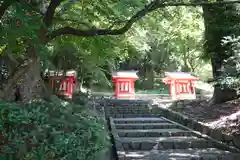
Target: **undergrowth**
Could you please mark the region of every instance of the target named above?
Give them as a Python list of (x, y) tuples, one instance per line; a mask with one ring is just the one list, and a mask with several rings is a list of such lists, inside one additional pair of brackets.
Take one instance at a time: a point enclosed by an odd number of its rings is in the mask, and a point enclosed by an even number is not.
[(1, 129), (0, 138), (0, 160), (15, 160), (19, 159), (24, 160), (92, 160), (99, 159), (99, 156), (108, 148), (109, 142), (108, 132), (104, 128), (104, 121), (95, 113), (86, 107), (66, 102), (61, 100), (53, 95), (50, 102), (42, 101), (33, 102), (25, 106), (24, 107), (16, 103), (8, 103), (0, 102), (0, 131)]

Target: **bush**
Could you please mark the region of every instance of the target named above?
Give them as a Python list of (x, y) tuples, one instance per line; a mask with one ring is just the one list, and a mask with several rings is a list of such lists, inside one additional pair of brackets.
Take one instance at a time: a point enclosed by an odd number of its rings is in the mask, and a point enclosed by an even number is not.
[(104, 128), (104, 121), (95, 113), (85, 107), (65, 102), (53, 96), (51, 102), (42, 101), (34, 102), (23, 107), (18, 104), (8, 103), (0, 103), (0, 125), (1, 129), (0, 140), (0, 149), (1, 155), (0, 159), (4, 159), (45, 160), (53, 160), (57, 159), (66, 160), (92, 160), (99, 156), (104, 150), (108, 148), (108, 144), (109, 140), (107, 131)]

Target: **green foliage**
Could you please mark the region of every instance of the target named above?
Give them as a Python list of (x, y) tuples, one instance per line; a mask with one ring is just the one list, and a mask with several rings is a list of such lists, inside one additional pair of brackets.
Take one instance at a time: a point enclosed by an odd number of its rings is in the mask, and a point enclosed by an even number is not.
[(68, 23), (77, 27), (85, 29), (94, 26), (100, 28), (108, 28), (109, 26), (110, 25), (115, 24), (121, 26), (122, 22), (124, 22), (138, 10), (143, 7), (147, 4), (146, 0), (137, 1), (139, 0), (134, 0), (130, 2), (126, 0), (119, 1), (113, 0), (97, 0), (93, 1), (75, 1), (68, 5), (63, 4), (61, 9), (59, 10), (63, 11), (62, 10), (63, 7), (65, 12), (59, 12), (58, 17), (62, 17), (60, 18), (69, 20)]
[[(111, 86), (110, 77), (111, 72), (122, 69), (141, 69), (154, 70), (158, 75), (165, 71), (186, 70), (195, 71), (200, 73), (203, 62), (200, 58), (203, 33), (201, 13), (201, 9), (188, 7), (167, 7), (151, 14), (136, 23), (131, 30), (124, 35), (115, 37), (115, 36), (92, 37), (82, 38), (70, 36), (65, 36), (59, 37), (44, 46), (39, 45), (38, 39), (39, 29), (42, 23), (42, 16), (27, 5), (16, 3), (9, 9), (9, 13), (3, 22), (3, 29), (2, 36), (0, 48), (9, 54), (18, 53), (18, 56), (24, 56), (27, 42), (33, 44), (42, 60), (42, 69), (50, 68), (51, 69), (77, 69), (79, 81), (94, 84), (100, 84), (105, 87)], [(91, 1), (65, 1), (57, 8), (55, 16), (53, 20), (53, 25), (49, 26), (48, 31), (56, 30), (61, 27), (68, 26), (85, 30), (92, 28), (108, 28), (115, 29), (120, 27), (134, 14), (149, 2), (145, 0), (134, 0), (130, 2), (125, 0), (121, 1), (109, 0), (105, 1), (101, 0)], [(129, 67), (119, 69), (120, 63), (125, 64), (130, 60)], [(30, 1), (35, 8), (42, 8), (35, 1)], [(16, 20), (22, 23), (19, 27), (16, 23)], [(26, 16), (27, 12), (31, 16)], [(6, 45), (6, 50), (2, 49)]]
[(224, 61), (221, 70), (222, 74), (217, 81), (221, 86), (223, 88), (226, 86), (233, 89), (237, 90), (239, 93), (240, 89), (240, 80), (239, 82), (240, 76), (240, 51), (240, 37), (232, 36), (226, 36), (222, 41), (222, 46), (227, 48), (229, 51), (228, 50), (228, 55), (232, 55)]
[(118, 37), (101, 37), (85, 38), (81, 39), (72, 37), (63, 37), (57, 39), (53, 42), (51, 44), (52, 51), (50, 51), (50, 54), (46, 55), (45, 60), (45, 64), (48, 63), (48, 67), (52, 69), (64, 69), (62, 70), (71, 69), (75, 69), (78, 73), (79, 81), (90, 78), (92, 83), (99, 83), (105, 86), (109, 86), (110, 84), (109, 80), (107, 79), (106, 74), (110, 74), (111, 70), (113, 70), (115, 65), (115, 59), (118, 57), (124, 57), (124, 55), (121, 55), (122, 51), (119, 51), (117, 47), (120, 47), (122, 42), (117, 42)]
[[(43, 16), (37, 11), (44, 10), (43, 4), (48, 4), (49, 1), (43, 2), (31, 0), (32, 7), (23, 3), (15, 3), (9, 9), (3, 20), (3, 27), (0, 33), (2, 38), (0, 41), (0, 51), (5, 52), (10, 55), (15, 59), (19, 57), (24, 58), (28, 58), (25, 56), (26, 47), (29, 43), (35, 46), (37, 53), (41, 58), (42, 70), (49, 69), (75, 69), (78, 73), (78, 77), (79, 81), (84, 83), (100, 85), (104, 87), (111, 87), (110, 75), (112, 71), (124, 69), (130, 70), (132, 69), (141, 70), (142, 74), (140, 74), (143, 81), (151, 76), (160, 75), (165, 71), (174, 71), (178, 70), (196, 72), (204, 78), (206, 71), (201, 69), (206, 66), (201, 58), (203, 39), (203, 25), (202, 12), (200, 8), (188, 7), (167, 7), (150, 14), (137, 22), (134, 25), (125, 35), (117, 36), (88, 37), (84, 38), (74, 37), (69, 35), (58, 37), (44, 46), (39, 44), (39, 30), (42, 25), (42, 20)], [(69, 26), (85, 30), (95, 28), (102, 28), (117, 29), (124, 25), (126, 21), (149, 2), (146, 0), (133, 0), (130, 2), (126, 0), (119, 1), (113, 0), (80, 1), (75, 0), (65, 1), (56, 9), (56, 13), (53, 19), (53, 24), (49, 26), (47, 33), (62, 27)], [(151, 70), (155, 73), (146, 72)], [(21, 22), (20, 25), (15, 22)]]
[(51, 102), (34, 102), (24, 107), (19, 106), (18, 104), (6, 103), (1, 102), (0, 115), (1, 120), (0, 124), (2, 141), (1, 144), (1, 155), (6, 157), (10, 155), (16, 160), (16, 157), (28, 160), (49, 160), (59, 158), (63, 160), (70, 160), (74, 159), (85, 160), (92, 160), (97, 158), (108, 146), (109, 139), (108, 134), (104, 128), (104, 121), (97, 114), (85, 107), (62, 101), (55, 97), (53, 97)]
[(3, 23), (2, 29), (0, 33), (1, 38), (0, 41), (0, 45), (7, 45), (6, 55), (7, 54), (23, 54), (25, 47), (26, 44), (30, 42), (32, 43), (39, 44), (38, 39), (38, 33), (40, 26), (41, 22), (40, 17), (33, 12), (32, 13), (31, 9), (26, 6), (19, 3), (14, 3), (9, 10), (8, 13), (4, 19), (2, 19)]
[[(211, 67), (209, 61), (204, 61), (201, 56), (203, 52), (204, 25), (203, 21), (201, 8), (185, 7), (168, 7), (148, 15), (141, 20), (127, 33), (126, 40), (128, 44), (127, 53), (129, 56), (128, 61), (123, 62), (122, 69), (129, 69), (136, 68), (139, 72), (140, 77), (139, 81), (141, 81), (138, 86), (146, 86), (142, 82), (151, 79), (151, 74), (155, 76), (161, 76), (164, 71), (177, 71), (194, 72), (203, 79), (205, 80), (211, 76)], [(153, 71), (154, 73), (148, 73)]]

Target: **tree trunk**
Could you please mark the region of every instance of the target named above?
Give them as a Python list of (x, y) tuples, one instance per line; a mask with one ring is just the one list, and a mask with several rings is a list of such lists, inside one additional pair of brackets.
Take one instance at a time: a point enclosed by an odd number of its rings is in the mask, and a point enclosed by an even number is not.
[(35, 60), (31, 60), (31, 61), (27, 62), (28, 64), (22, 66), (17, 69), (17, 71), (12, 74), (5, 85), (3, 90), (1, 91), (0, 95), (0, 99), (5, 100), (11, 100), (12, 98), (14, 89), (19, 81), (28, 70), (30, 69), (32, 63), (33, 64), (37, 62)]
[(36, 53), (36, 51), (34, 47), (30, 46), (27, 50), (27, 55), (30, 55), (35, 61), (35, 63), (33, 63), (29, 64), (29, 68), (25, 74), (23, 74), (23, 77), (20, 89), (20, 93), (21, 95), (22, 101), (24, 104), (36, 99), (45, 98), (49, 98), (51, 93), (50, 91), (49, 93), (49, 88), (46, 87), (44, 81), (42, 76), (41, 78), (41, 73), (40, 58)]
[(183, 59), (184, 65), (181, 70), (183, 71), (181, 72), (191, 72), (191, 69), (188, 64), (188, 56), (187, 55), (188, 49), (186, 48), (187, 44), (184, 43), (183, 50), (183, 54), (182, 52), (183, 56)]
[[(211, 58), (213, 77), (217, 81), (214, 87), (214, 92), (213, 97), (210, 104), (215, 104), (225, 102), (237, 98), (237, 94), (235, 90), (230, 88), (226, 84), (220, 87), (219, 80), (224, 75), (226, 71), (225, 69), (226, 67), (224, 63), (226, 61), (231, 57), (234, 56), (233, 48), (222, 44), (222, 40), (228, 36), (239, 36), (239, 27), (238, 25), (240, 21), (240, 17), (238, 15), (238, 5), (234, 4), (230, 4), (228, 5), (223, 5), (203, 6), (203, 13), (205, 28), (205, 38), (206, 42), (204, 48), (205, 46), (205, 51), (207, 55)], [(231, 41), (228, 45), (230, 45)]]
[(150, 53), (147, 53), (147, 54), (144, 61), (145, 61), (144, 66), (145, 70), (144, 71), (144, 76), (145, 80), (143, 82), (144, 89), (148, 89), (149, 90), (154, 89), (154, 72), (153, 65), (151, 61), (151, 57)]
[(32, 55), (25, 64), (20, 66), (10, 77), (4, 87), (4, 88), (0, 94), (0, 99), (9, 101), (10, 100), (21, 100), (24, 104), (27, 103), (33, 99), (39, 98), (46, 94), (47, 90), (45, 87), (44, 82), (42, 79), (40, 72), (40, 58), (33, 53), (31, 52), (35, 52), (35, 49), (31, 47), (30, 46), (27, 50), (27, 55), (31, 56)]
[(153, 69), (149, 70), (151, 69), (147, 69), (145, 72), (145, 76), (144, 74), (145, 79), (143, 83), (144, 89), (148, 89), (149, 90), (154, 89), (154, 73)]
[(230, 88), (226, 88), (222, 89), (221, 87), (217, 86), (215, 86), (213, 96), (210, 102), (211, 105), (216, 104), (222, 103), (227, 101), (232, 100), (237, 98), (237, 95), (236, 90)]
[(40, 98), (41, 93), (42, 89), (42, 84), (43, 86), (42, 80), (40, 74), (40, 64), (38, 63), (36, 63), (31, 65), (29, 70), (24, 74), (21, 85), (20, 86), (20, 92), (22, 100), (23, 103), (27, 103), (32, 100), (38, 98)]

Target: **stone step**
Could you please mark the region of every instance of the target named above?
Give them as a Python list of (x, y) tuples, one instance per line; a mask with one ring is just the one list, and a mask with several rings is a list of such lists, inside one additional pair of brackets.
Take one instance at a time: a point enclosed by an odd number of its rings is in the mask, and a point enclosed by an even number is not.
[(166, 120), (161, 118), (147, 117), (142, 117), (140, 118), (113, 118), (115, 124), (124, 123), (164, 123), (168, 122)]
[(150, 113), (150, 109), (148, 108), (108, 108), (108, 111), (112, 111), (123, 112), (129, 112), (127, 111), (132, 112), (141, 112), (146, 113), (144, 112), (148, 113), (146, 112)]
[(119, 112), (114, 112), (116, 113), (110, 113), (108, 114), (112, 116), (110, 117), (117, 118), (128, 118), (143, 117), (153, 117), (153, 115), (149, 113), (137, 113), (131, 114)]
[(123, 147), (125, 151), (132, 150), (142, 150), (161, 149), (179, 149), (198, 148), (209, 148), (213, 145), (204, 139), (195, 137), (191, 136), (193, 137), (150, 137), (132, 138), (120, 137), (119, 140)]
[(128, 130), (124, 129), (126, 130), (117, 130), (119, 137), (162, 137), (179, 136), (191, 136), (193, 135), (192, 132), (186, 131), (187, 130), (177, 129), (136, 129), (132, 130), (126, 129)]
[(219, 149), (213, 148), (209, 148), (205, 149), (184, 149), (156, 150), (149, 152), (151, 151), (130, 151), (125, 153), (125, 157), (126, 156), (124, 160), (240, 160), (240, 154), (238, 153), (231, 153), (227, 151), (217, 150)]
[(116, 129), (161, 129), (176, 128), (180, 128), (180, 126), (175, 124), (170, 123), (166, 123), (162, 122), (164, 123), (137, 123), (117, 124), (115, 125)]

